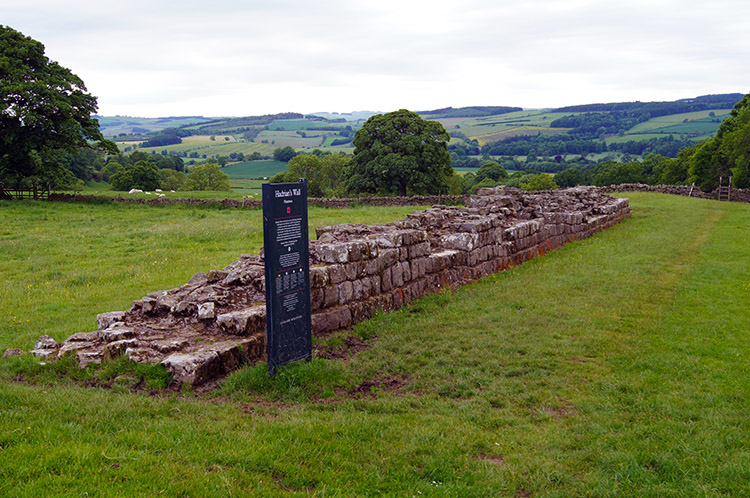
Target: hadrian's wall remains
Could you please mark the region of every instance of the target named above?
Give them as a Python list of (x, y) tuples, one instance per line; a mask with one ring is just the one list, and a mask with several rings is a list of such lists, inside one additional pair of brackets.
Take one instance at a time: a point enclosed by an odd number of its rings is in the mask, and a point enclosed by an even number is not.
[[(530, 194), (514, 189), (500, 187), (480, 190), (477, 195), (466, 198), (466, 207), (437, 206), (410, 214), (405, 219), (382, 225), (340, 225), (317, 228), (317, 240), (310, 242), (311, 302), (313, 334), (348, 328), (380, 311), (394, 310), (423, 296), (466, 284), (548, 252), (574, 240), (586, 238), (623, 220), (629, 213), (629, 200), (613, 197), (592, 186)], [(263, 255), (243, 255), (241, 259), (220, 270), (196, 274), (184, 286), (150, 294), (134, 302), (129, 311), (104, 313), (98, 316), (98, 331), (77, 333), (59, 344), (46, 335), (40, 338), (33, 353), (49, 362), (66, 355), (74, 355), (80, 366), (124, 355), (136, 362), (162, 363), (173, 374), (176, 381), (197, 384), (224, 375), (244, 363), (261, 361), (265, 354), (265, 306)]]

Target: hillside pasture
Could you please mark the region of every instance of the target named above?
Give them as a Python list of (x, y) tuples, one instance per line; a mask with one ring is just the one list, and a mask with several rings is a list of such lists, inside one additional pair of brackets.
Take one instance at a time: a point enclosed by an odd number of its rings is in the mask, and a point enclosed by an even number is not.
[(225, 166), (221, 169), (226, 174), (232, 179), (253, 179), (273, 176), (281, 172), (286, 170), (287, 163), (279, 161), (269, 160), (261, 160), (259, 161), (250, 161), (238, 163), (232, 163)]
[(568, 130), (563, 128), (546, 128), (535, 126), (521, 126), (505, 125), (509, 127), (504, 130), (482, 135), (478, 135), (471, 138), (476, 138), (480, 145), (490, 144), (513, 137), (522, 136), (535, 136), (539, 134), (548, 135), (566, 134)]
[(279, 131), (263, 130), (255, 139), (256, 142), (267, 143), (271, 144), (276, 148), (290, 146), (296, 149), (316, 148), (321, 146), (324, 140), (323, 133), (310, 132), (306, 138), (293, 131)]
[[(682, 124), (687, 118), (688, 122), (701, 121), (708, 119), (718, 119), (719, 123), (714, 123), (713, 134), (722, 121), (729, 116), (730, 109), (724, 109), (725, 110), (703, 111), (677, 114), (653, 118), (645, 122), (641, 123), (626, 131), (626, 135), (631, 134), (640, 134), (652, 132), (673, 126)], [(710, 112), (714, 112), (715, 116), (711, 118), (709, 115)]]
[(232, 135), (193, 135), (182, 138), (183, 143), (198, 142), (232, 142), (238, 140)]
[(261, 200), (262, 198), (262, 184), (267, 182), (267, 180), (239, 179), (230, 179), (230, 184), (233, 194), (238, 194), (243, 197), (251, 195), (256, 199)]
[(199, 124), (208, 121), (208, 118), (198, 117), (175, 117), (153, 118), (143, 118), (124, 116), (95, 116), (99, 123), (100, 130), (105, 137), (113, 137), (122, 134), (155, 132), (167, 128), (175, 128), (195, 123)]
[(568, 129), (548, 127), (550, 123), (561, 116), (579, 114), (577, 113), (555, 113), (542, 110), (526, 110), (491, 116), (466, 118), (442, 118), (436, 119), (449, 131), (459, 131), (463, 133), (470, 139), (477, 139), (481, 144), (494, 142), (508, 137), (521, 135), (552, 134), (564, 133)]
[[(276, 145), (241, 141), (215, 141), (189, 141), (179, 144), (157, 147), (143, 148), (137, 149), (147, 153), (161, 154), (163, 150), (165, 153), (174, 152), (190, 154), (194, 152), (198, 153), (201, 158), (204, 153), (207, 157), (227, 156), (233, 152), (237, 153), (241, 152), (246, 155), (258, 152), (264, 155), (270, 156), (277, 147)], [(191, 158), (183, 158), (188, 161)]]

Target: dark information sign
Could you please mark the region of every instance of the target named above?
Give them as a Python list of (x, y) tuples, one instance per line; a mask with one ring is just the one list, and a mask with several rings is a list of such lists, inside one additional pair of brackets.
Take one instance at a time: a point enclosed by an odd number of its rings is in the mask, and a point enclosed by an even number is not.
[(267, 349), (269, 372), (273, 375), (277, 367), (296, 360), (312, 358), (309, 265), (307, 187), (306, 178), (296, 183), (262, 184), (263, 202), (265, 278), (266, 289)]

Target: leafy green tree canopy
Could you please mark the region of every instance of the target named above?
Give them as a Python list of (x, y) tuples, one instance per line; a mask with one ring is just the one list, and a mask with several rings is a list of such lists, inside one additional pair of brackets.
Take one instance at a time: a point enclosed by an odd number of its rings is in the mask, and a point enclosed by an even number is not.
[(278, 161), (284, 162), (288, 162), (297, 155), (296, 151), (290, 146), (286, 146), (284, 147), (275, 149), (273, 153), (273, 158)]
[(61, 151), (75, 152), (81, 147), (88, 147), (91, 141), (95, 147), (111, 153), (117, 153), (117, 148), (112, 142), (105, 140), (99, 129), (97, 120), (91, 117), (97, 110), (97, 99), (86, 92), (84, 82), (68, 69), (49, 59), (44, 55), (44, 45), (11, 28), (0, 25), (0, 182), (13, 183), (19, 185), (26, 181), (37, 183), (41, 180), (51, 180), (62, 169), (55, 165), (54, 156)]
[(345, 174), (348, 190), (357, 193), (374, 193), (395, 194), (404, 196), (408, 194), (431, 194), (446, 193), (449, 189), (449, 180), (453, 173), (447, 148), (447, 143), (450, 139), (440, 122), (424, 120), (416, 113), (403, 109), (398, 111), (370, 117), (356, 134), (353, 141), (355, 148), (354, 157)]
[(220, 165), (213, 163), (204, 163), (192, 167), (187, 175), (181, 190), (190, 191), (202, 191), (206, 190), (219, 191), (227, 191), (231, 190), (229, 175), (220, 170)]
[(494, 181), (498, 182), (498, 181), (507, 179), (509, 175), (506, 170), (503, 166), (494, 161), (489, 161), (480, 167), (477, 172), (477, 177), (478, 181), (482, 181), (486, 178), (489, 178)]
[(308, 194), (312, 197), (333, 197), (345, 194), (342, 179), (345, 167), (350, 163), (350, 156), (342, 153), (336, 153), (327, 155), (301, 154), (296, 156), (287, 164), (287, 171), (278, 174), (271, 179), (271, 183), (290, 182), (296, 182), (300, 178), (306, 178), (308, 182)]
[(186, 177), (185, 173), (171, 169), (166, 168), (164, 169), (160, 169), (159, 172), (161, 182), (160, 184), (162, 189), (169, 190), (177, 190), (181, 189), (185, 181)]
[[(750, 94), (746, 94), (735, 106), (726, 120), (720, 126), (715, 136), (698, 147), (689, 159), (689, 175), (688, 182), (694, 182), (704, 191), (711, 191), (718, 185), (720, 177), (728, 178), (734, 169), (739, 169), (739, 183), (745, 183), (743, 170), (750, 154)], [(739, 186), (736, 177), (734, 186)]]
[(527, 179), (526, 184), (522, 186), (522, 190), (550, 190), (558, 188), (558, 185), (556, 184), (552, 175), (545, 173), (539, 173), (541, 174), (530, 175)]
[(554, 182), (561, 187), (565, 188), (569, 187), (573, 187), (584, 184), (586, 180), (584, 175), (579, 169), (575, 168), (569, 168), (554, 175)]
[(109, 181), (112, 175), (113, 175), (123, 167), (119, 162), (111, 161), (103, 167), (101, 171), (102, 177), (105, 181)]
[(110, 183), (112, 190), (121, 191), (126, 191), (134, 188), (146, 190), (153, 190), (160, 187), (161, 181), (159, 170), (155, 163), (146, 161), (138, 161), (137, 163), (125, 165), (114, 173), (112, 175), (110, 179)]

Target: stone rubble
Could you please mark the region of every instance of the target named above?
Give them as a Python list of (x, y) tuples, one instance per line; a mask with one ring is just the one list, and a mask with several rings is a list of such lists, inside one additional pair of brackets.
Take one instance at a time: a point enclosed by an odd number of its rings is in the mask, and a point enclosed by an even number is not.
[[(592, 186), (545, 192), (529, 193), (514, 189), (499, 187), (482, 189), (467, 198), (465, 207), (439, 205), (409, 214), (405, 219), (382, 225), (347, 224), (316, 228), (317, 240), (310, 242), (311, 309), (313, 334), (347, 328), (379, 312), (393, 310), (426, 295), (459, 286), (513, 266), (578, 239), (588, 237), (623, 220), (630, 213), (628, 200), (615, 198)], [(134, 302), (129, 310), (98, 314), (98, 330), (74, 334), (58, 345), (50, 336), (41, 336), (31, 353), (41, 360), (50, 361), (73, 354), (81, 368), (123, 355), (136, 362), (162, 363), (178, 382), (200, 384), (228, 373), (244, 363), (261, 361), (265, 355), (265, 289), (263, 260), (261, 255), (242, 255), (241, 259), (224, 268), (194, 275), (184, 286), (152, 293)]]

